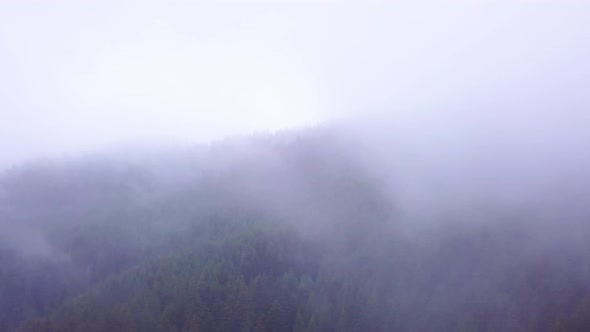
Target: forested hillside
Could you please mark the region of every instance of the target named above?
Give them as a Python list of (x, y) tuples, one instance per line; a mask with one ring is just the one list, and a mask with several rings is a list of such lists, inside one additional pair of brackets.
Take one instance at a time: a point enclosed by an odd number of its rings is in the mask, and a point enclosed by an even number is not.
[(242, 137), (184, 150), (49, 161), (27, 164), (5, 171), (0, 180), (0, 331), (496, 331), (590, 331), (590, 248), (585, 173), (551, 167), (544, 173), (525, 165), (515, 152), (493, 152), (466, 139), (460, 148), (441, 150), (438, 146), (456, 144), (443, 134), (422, 141), (401, 133), (353, 131), (329, 126), (264, 135)]

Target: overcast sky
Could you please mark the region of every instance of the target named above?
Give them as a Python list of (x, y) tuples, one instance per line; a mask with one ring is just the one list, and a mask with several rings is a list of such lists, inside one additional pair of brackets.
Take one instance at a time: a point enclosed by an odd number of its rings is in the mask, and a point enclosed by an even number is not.
[(436, 110), (459, 104), (489, 104), (499, 100), (537, 100), (585, 104), (590, 84), (590, 1), (518, 1), (340, 1), (336, 0), (216, 1), (50, 1), (4, 0), (0, 2), (0, 165), (31, 158), (94, 149), (130, 142), (155, 141), (199, 142), (234, 134), (304, 125), (361, 112), (411, 112), (416, 109)]

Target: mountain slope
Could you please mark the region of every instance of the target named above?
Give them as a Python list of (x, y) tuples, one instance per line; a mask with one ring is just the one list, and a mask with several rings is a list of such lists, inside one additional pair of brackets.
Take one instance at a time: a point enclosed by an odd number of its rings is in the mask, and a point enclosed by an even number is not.
[[(0, 181), (0, 329), (8, 331), (378, 331), (577, 331), (590, 326), (585, 317), (590, 310), (590, 256), (588, 212), (581, 202), (586, 177), (579, 177), (576, 186), (556, 187), (558, 191), (540, 191), (546, 183), (556, 183), (562, 174), (553, 169), (542, 177), (543, 186), (504, 186), (521, 173), (496, 167), (488, 155), (485, 169), (478, 168), (482, 160), (470, 161), (470, 150), (451, 144), (441, 153), (426, 141), (408, 146), (419, 139), (399, 136), (393, 144), (384, 140), (380, 132), (366, 134), (334, 126), (268, 135), (239, 138), (188, 151), (135, 158), (121, 157), (25, 166), (6, 173)], [(471, 182), (489, 175), (504, 176), (501, 181)], [(449, 167), (450, 157), (461, 150), (454, 162), (458, 168)], [(461, 177), (457, 169), (473, 170)]]

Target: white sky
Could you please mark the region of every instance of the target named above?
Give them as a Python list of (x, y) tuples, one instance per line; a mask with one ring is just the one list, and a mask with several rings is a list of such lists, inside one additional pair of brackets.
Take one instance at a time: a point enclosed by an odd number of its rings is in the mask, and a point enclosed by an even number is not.
[(228, 135), (314, 123), (335, 117), (366, 111), (408, 112), (417, 108), (441, 108), (445, 105), (502, 99), (585, 99), (590, 82), (590, 1), (575, 0), (417, 1), (272, 0), (264, 1), (56, 1), (0, 0), (0, 165), (28, 158), (73, 152), (127, 142), (171, 140), (180, 141), (204, 141)]

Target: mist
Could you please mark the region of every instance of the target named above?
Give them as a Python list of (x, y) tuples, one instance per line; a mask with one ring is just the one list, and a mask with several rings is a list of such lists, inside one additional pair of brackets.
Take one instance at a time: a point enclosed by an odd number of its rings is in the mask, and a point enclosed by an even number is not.
[(590, 76), (590, 3), (542, 1), (371, 2), (337, 1), (231, 1), (212, 2), (106, 1), (95, 3), (25, 1), (0, 3), (0, 259), (0, 331), (578, 331), (590, 328), (589, 208), (590, 186), (589, 80)]
[(257, 1), (185, 2), (133, 1), (81, 4), (71, 1), (45, 3), (38, 1), (4, 2), (0, 9), (1, 80), (1, 137), (3, 166), (40, 157), (65, 156), (126, 145), (202, 143), (228, 136), (313, 124), (349, 116), (379, 112), (393, 116), (410, 116), (419, 110), (436, 114), (450, 107), (468, 109), (470, 113), (494, 113), (501, 109), (516, 114), (550, 106), (582, 111), (588, 100), (586, 89), (589, 77), (588, 6), (586, 2), (556, 3), (552, 1), (455, 2), (450, 4), (427, 1), (390, 3), (342, 1), (284, 1)]

